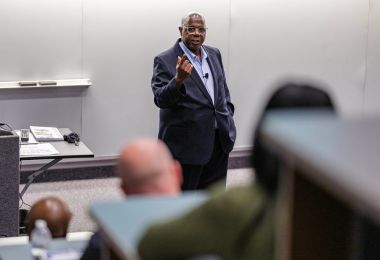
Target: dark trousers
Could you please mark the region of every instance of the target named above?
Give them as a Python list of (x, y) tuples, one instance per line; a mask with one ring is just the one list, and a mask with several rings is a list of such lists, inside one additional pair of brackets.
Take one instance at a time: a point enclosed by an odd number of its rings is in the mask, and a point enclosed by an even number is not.
[(188, 190), (197, 190), (204, 189), (216, 182), (220, 180), (226, 179), (228, 163), (228, 154), (224, 153), (220, 144), (219, 135), (216, 129), (215, 138), (213, 152), (209, 161), (204, 165), (197, 165), (181, 164), (183, 172), (183, 182), (181, 187), (183, 191)]

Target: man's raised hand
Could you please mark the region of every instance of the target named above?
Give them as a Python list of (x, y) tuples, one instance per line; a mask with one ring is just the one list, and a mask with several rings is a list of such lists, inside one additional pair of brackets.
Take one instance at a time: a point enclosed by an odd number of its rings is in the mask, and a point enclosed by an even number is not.
[(191, 73), (193, 66), (186, 56), (187, 55), (183, 54), (182, 57), (177, 56), (176, 73), (176, 80), (177, 86), (181, 86), (183, 82)]

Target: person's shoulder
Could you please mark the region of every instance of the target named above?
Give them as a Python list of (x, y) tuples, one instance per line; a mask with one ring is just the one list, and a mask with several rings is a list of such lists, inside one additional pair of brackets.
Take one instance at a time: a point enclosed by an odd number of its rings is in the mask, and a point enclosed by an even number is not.
[(220, 181), (210, 186), (207, 190), (208, 194), (209, 194), (210, 198), (217, 197), (228, 197), (252, 195), (255, 196), (255, 194), (262, 194), (263, 192), (262, 188), (258, 184), (254, 183), (253, 182), (245, 185), (238, 185), (227, 188), (226, 189), (226, 185), (224, 181)]
[(229, 198), (234, 201), (235, 200), (243, 200), (243, 201), (247, 199), (250, 200), (250, 198), (261, 198), (263, 194), (262, 190), (261, 189), (258, 185), (252, 183), (252, 184), (241, 186), (232, 187), (226, 190), (225, 194), (223, 195), (227, 198)]
[(155, 56), (159, 57), (164, 58), (162, 57), (167, 57), (173, 55), (174, 49), (174, 47), (171, 47), (163, 51), (157, 55)]
[(155, 56), (161, 58), (169, 57), (175, 55), (176, 55), (177, 51), (178, 47), (179, 49), (178, 40), (174, 45), (161, 52), (157, 55)]
[(218, 48), (211, 46), (207, 45), (203, 45), (203, 46), (208, 53), (219, 54), (220, 54), (220, 52)]
[(223, 192), (215, 192), (215, 189), (210, 195), (210, 199), (205, 203), (212, 207), (219, 208), (217, 207), (225, 208), (225, 207), (238, 209), (243, 208), (248, 204), (255, 203), (260, 203), (264, 200), (265, 194), (260, 186), (252, 183), (245, 186), (238, 186), (229, 188)]

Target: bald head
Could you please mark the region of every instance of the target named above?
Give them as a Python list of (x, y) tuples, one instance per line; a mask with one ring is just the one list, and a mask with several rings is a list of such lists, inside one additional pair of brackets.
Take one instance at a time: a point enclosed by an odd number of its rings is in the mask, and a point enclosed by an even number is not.
[(122, 151), (119, 158), (117, 169), (117, 173), (121, 180), (121, 188), (126, 195), (138, 194), (159, 195), (172, 195), (176, 194), (180, 191), (181, 177), (181, 168), (179, 163), (173, 159), (170, 152), (164, 143), (159, 140), (155, 139), (144, 138), (135, 140), (128, 144)]
[(204, 18), (203, 15), (198, 12), (189, 12), (188, 14), (182, 17), (181, 22), (181, 26), (183, 27), (187, 25), (188, 25), (190, 19), (193, 18), (200, 18), (202, 21), (205, 27), (206, 25), (206, 23)]
[(61, 237), (66, 237), (66, 235), (71, 217), (72, 215), (67, 205), (63, 201), (56, 197), (46, 197), (41, 199), (34, 204), (28, 214), (27, 219), (27, 231), (29, 235), (33, 229), (37, 219), (41, 219), (45, 220), (52, 234), (52, 238)]

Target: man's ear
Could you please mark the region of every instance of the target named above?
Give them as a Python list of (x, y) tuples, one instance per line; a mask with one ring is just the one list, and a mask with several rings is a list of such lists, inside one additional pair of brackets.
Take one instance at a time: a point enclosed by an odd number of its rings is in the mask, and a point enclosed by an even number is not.
[(174, 172), (179, 185), (181, 185), (183, 181), (182, 168), (180, 163), (176, 160), (173, 161)]
[(126, 197), (128, 193), (128, 192), (126, 188), (126, 187), (122, 181), (120, 183), (120, 188), (124, 194)]
[(178, 27), (181, 37), (182, 35), (182, 31), (183, 27), (179, 26), (181, 27)]

